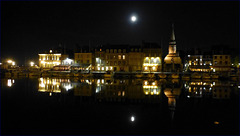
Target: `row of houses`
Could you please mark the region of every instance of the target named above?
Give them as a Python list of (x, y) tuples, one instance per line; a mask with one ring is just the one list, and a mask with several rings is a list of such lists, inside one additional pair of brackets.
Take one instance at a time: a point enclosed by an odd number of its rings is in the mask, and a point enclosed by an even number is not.
[(69, 55), (65, 53), (60, 53), (54, 50), (51, 50), (47, 53), (39, 54), (39, 66), (42, 68), (52, 68), (58, 66), (72, 66), (76, 70), (84, 70), (99, 71), (130, 72), (169, 72), (181, 72), (185, 71), (200, 72), (230, 72), (232, 67), (231, 58), (230, 54), (216, 52), (214, 53), (203, 54), (199, 53), (185, 54), (186, 57), (181, 58), (177, 49), (174, 31), (174, 26), (172, 29), (167, 56), (163, 58), (162, 49), (157, 43), (145, 42), (144, 40), (141, 45), (134, 46), (128, 45), (111, 45), (109, 44), (97, 46), (96, 48), (91, 48), (87, 47), (83, 48), (79, 48), (74, 54), (72, 58), (69, 58)]

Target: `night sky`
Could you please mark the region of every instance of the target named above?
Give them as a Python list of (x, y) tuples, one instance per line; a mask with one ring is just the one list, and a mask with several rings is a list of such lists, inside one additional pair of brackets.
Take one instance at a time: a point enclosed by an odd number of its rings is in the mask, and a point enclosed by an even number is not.
[[(10, 57), (16, 60), (17, 65), (21, 65), (25, 62), (32, 59), (38, 60), (38, 54), (51, 48), (56, 47), (60, 44), (68, 48), (74, 48), (76, 44), (84, 46), (90, 44), (94, 46), (107, 43), (114, 44), (130, 44), (136, 45), (141, 44), (142, 40), (153, 42), (162, 43), (164, 56), (167, 52), (169, 39), (171, 32), (171, 23), (174, 23), (177, 43), (177, 49), (182, 50), (186, 50), (190, 48), (198, 47), (204, 49), (208, 49), (212, 45), (226, 45), (232, 48), (239, 49), (239, 2), (215, 1), (210, 2), (206, 1), (196, 2), (178, 2), (174, 1), (168, 2), (159, 1), (147, 2), (128, 1), (122, 2), (86, 2), (82, 1), (68, 2), (54, 1), (50, 2), (46, 1), (20, 2), (8, 1), (1, 1), (1, 58), (6, 58)], [(131, 15), (136, 15), (138, 19), (136, 23), (132, 23), (130, 20)]]

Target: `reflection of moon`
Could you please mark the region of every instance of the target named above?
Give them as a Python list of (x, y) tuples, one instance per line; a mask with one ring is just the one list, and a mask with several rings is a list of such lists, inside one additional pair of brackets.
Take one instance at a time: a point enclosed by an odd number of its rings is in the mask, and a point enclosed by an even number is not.
[(135, 22), (137, 20), (136, 16), (132, 16), (131, 19), (132, 22)]
[(132, 123), (133, 122), (135, 121), (135, 117), (133, 115), (131, 118)]

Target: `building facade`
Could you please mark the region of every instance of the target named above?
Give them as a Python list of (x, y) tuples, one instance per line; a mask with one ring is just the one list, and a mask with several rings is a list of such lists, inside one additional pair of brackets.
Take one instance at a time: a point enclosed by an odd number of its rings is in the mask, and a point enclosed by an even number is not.
[(229, 55), (223, 54), (225, 55), (213, 55), (213, 64), (212, 68), (214, 72), (230, 72), (231, 70), (231, 56)]
[(56, 66), (61, 64), (61, 53), (53, 53), (52, 49), (51, 51), (50, 49), (49, 53), (39, 54), (39, 67), (42, 68), (53, 68), (53, 66)]

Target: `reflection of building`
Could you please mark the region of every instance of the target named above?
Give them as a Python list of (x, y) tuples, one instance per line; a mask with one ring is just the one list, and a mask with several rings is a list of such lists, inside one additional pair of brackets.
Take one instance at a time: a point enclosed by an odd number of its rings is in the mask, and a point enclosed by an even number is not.
[(73, 88), (73, 86), (71, 82), (70, 83), (70, 79), (65, 79), (49, 78), (39, 78), (39, 87), (38, 91), (41, 92), (49, 92), (50, 97), (52, 94), (53, 93), (59, 93), (63, 92), (63, 90), (67, 91)]
[(188, 93), (187, 97), (190, 98), (192, 97), (199, 98), (203, 97), (203, 94), (206, 93), (210, 93), (212, 89), (213, 85), (214, 87), (213, 82), (207, 81), (202, 81), (198, 80), (200, 81), (192, 81), (188, 84), (185, 83), (185, 88)]
[(78, 85), (74, 87), (74, 95), (77, 96), (92, 96), (93, 92), (92, 80), (88, 79), (81, 79), (79, 84)]
[(174, 118), (174, 114), (176, 106), (176, 100), (179, 96), (181, 92), (181, 88), (166, 88), (164, 91), (164, 93), (168, 99), (168, 106), (170, 110), (172, 120)]
[(158, 86), (156, 81), (149, 82), (146, 80), (144, 81), (143, 82), (143, 90), (146, 96), (147, 95), (159, 95), (161, 91), (161, 90), (160, 86)]
[(214, 82), (214, 85), (212, 91), (212, 97), (215, 99), (229, 99), (230, 97), (231, 90), (230, 83), (228, 82), (222, 83), (224, 82)]
[(169, 51), (168, 55), (164, 58), (164, 71), (169, 71), (167, 72), (171, 71), (176, 72), (174, 71), (181, 72), (183, 68), (182, 63), (182, 61), (180, 57), (178, 51), (177, 53), (176, 44), (174, 31), (174, 27), (172, 24), (172, 32), (171, 39), (169, 43)]
[(58, 79), (44, 78), (39, 78), (39, 90), (37, 91), (42, 92), (48, 92), (61, 93), (60, 84), (60, 80), (62, 79)]
[(44, 68), (53, 68), (53, 66), (60, 65), (61, 63), (61, 53), (53, 53), (52, 49), (51, 51), (50, 49), (49, 53), (41, 54), (39, 54), (39, 67)]

